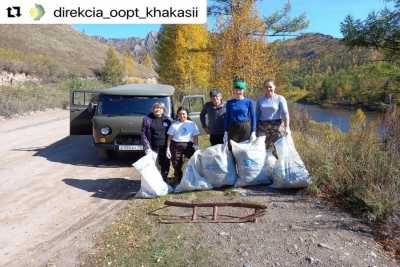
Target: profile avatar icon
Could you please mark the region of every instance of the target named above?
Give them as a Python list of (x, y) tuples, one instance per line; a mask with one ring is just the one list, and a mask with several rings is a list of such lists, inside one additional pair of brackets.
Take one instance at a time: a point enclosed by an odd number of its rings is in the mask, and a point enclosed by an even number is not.
[(45, 13), (45, 11), (42, 5), (38, 4), (35, 4), (35, 7), (32, 7), (29, 11), (30, 16), (36, 21), (40, 20), (43, 16)]

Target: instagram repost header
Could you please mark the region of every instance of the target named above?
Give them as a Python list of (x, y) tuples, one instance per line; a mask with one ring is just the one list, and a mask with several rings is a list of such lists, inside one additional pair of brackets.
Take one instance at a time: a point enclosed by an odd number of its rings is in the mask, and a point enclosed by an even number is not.
[(115, 0), (111, 1), (95, 0), (85, 4), (85, 1), (71, 0), (40, 0), (36, 1), (28, 0), (19, 2), (11, 0), (2, 0), (0, 3), (0, 23), (5, 24), (110, 24), (204, 24), (207, 20), (207, 0), (165, 0), (161, 1), (147, 0), (137, 1)]

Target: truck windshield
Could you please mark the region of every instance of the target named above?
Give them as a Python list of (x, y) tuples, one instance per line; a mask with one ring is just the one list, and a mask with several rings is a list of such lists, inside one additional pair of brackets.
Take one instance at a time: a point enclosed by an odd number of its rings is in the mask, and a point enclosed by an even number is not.
[(170, 116), (171, 105), (170, 98), (166, 96), (162, 97), (136, 96), (105, 95), (100, 95), (98, 103), (97, 112), (98, 114), (119, 116), (128, 115), (146, 115), (152, 112), (152, 107), (154, 103), (162, 103), (165, 105), (165, 109), (164, 114)]

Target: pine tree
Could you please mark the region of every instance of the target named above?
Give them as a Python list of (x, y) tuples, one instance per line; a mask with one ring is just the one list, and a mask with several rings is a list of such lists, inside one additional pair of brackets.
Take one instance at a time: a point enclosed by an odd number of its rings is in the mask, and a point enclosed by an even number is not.
[(110, 47), (107, 52), (105, 63), (101, 73), (102, 73), (102, 80), (113, 85), (121, 84), (123, 79), (123, 66), (120, 61), (117, 51), (114, 48)]
[(347, 16), (341, 24), (341, 31), (344, 37), (343, 40), (345, 44), (351, 48), (358, 47), (370, 47), (378, 49), (383, 52), (387, 60), (395, 63), (400, 64), (400, 0), (388, 0), (388, 2), (394, 2), (395, 5), (393, 10), (386, 8), (377, 12), (371, 12), (365, 20), (355, 19), (351, 16)]

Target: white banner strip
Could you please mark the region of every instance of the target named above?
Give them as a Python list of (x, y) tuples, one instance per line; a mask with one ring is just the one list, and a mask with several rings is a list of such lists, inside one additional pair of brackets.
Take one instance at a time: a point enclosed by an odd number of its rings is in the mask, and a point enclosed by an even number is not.
[(20, 1), (10, 0), (0, 0), (0, 23), (5, 24), (204, 24), (207, 20), (207, 0), (143, 0), (139, 1), (115, 0), (110, 1), (100, 0), (84, 1), (80, 0), (39, 0), (35, 1), (29, 0)]

